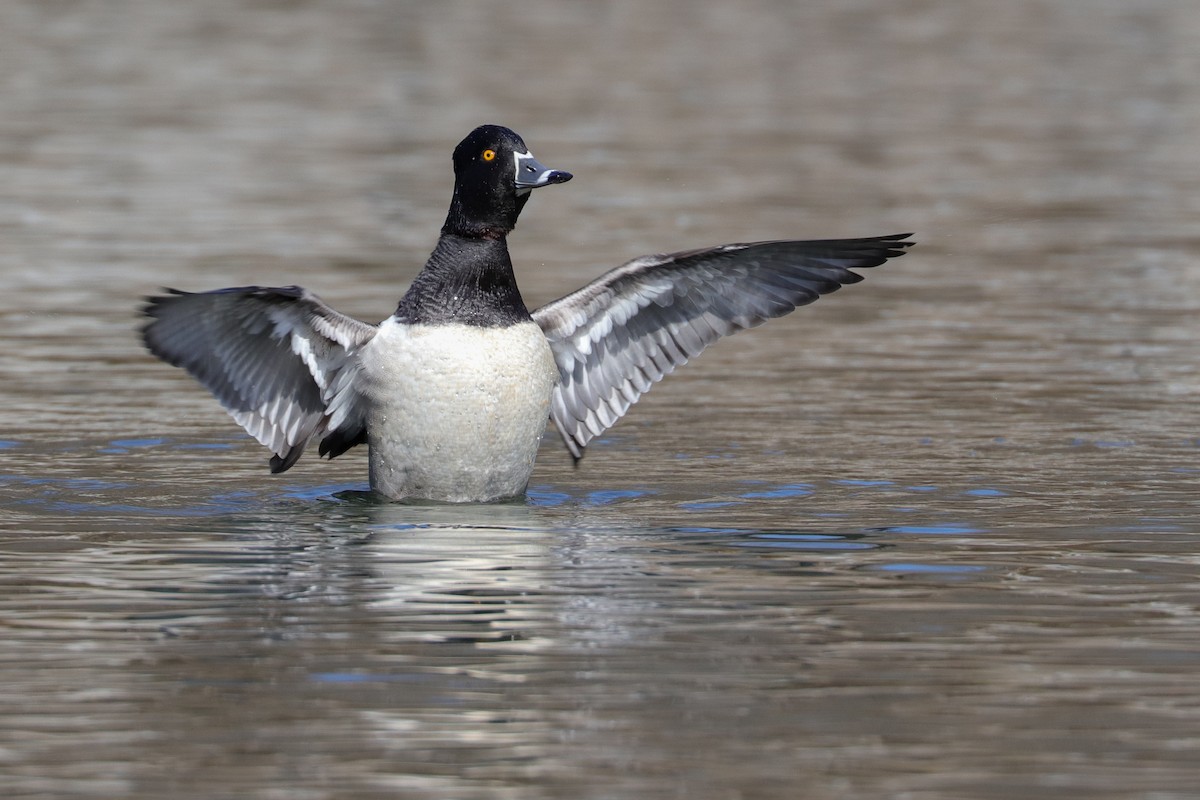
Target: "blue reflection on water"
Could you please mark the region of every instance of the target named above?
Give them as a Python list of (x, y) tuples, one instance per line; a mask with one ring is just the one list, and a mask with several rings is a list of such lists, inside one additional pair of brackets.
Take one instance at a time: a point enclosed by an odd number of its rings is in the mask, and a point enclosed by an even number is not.
[(955, 524), (947, 525), (909, 525), (889, 526), (878, 529), (882, 532), (893, 533), (939, 535), (959, 535), (983, 533), (983, 529), (969, 527), (965, 525)]
[(655, 494), (655, 492), (648, 490), (599, 490), (588, 493), (583, 501), (587, 505), (599, 506), (612, 504), (627, 499), (632, 499)]
[(563, 505), (571, 501), (571, 494), (559, 491), (554, 491), (547, 487), (536, 487), (528, 490), (526, 497), (529, 504), (538, 507), (555, 507)]
[(747, 492), (740, 496), (747, 499), (767, 499), (797, 497), (805, 496), (813, 494), (814, 488), (812, 484), (798, 483), (793, 484), (788, 484), (775, 489), (770, 490)]
[(98, 514), (111, 515), (115, 513), (141, 517), (208, 516), (242, 510), (258, 502), (258, 495), (249, 491), (239, 491), (216, 495), (201, 504), (179, 507), (131, 503), (123, 497), (106, 500), (105, 493), (126, 491), (134, 487), (135, 483), (83, 478), (32, 478), (10, 475), (0, 475), (0, 485), (7, 487), (29, 488), (27, 495), (0, 503), (0, 507), (31, 508), (49, 512), (79, 515)]
[(360, 493), (370, 495), (369, 485), (365, 483), (346, 483), (309, 487), (292, 486), (286, 489), (282, 495), (286, 498), (306, 500), (342, 501), (346, 499), (343, 495), (350, 493)]
[(618, 489), (594, 490), (580, 497), (543, 485), (528, 489), (526, 493), (526, 503), (536, 507), (556, 507), (578, 502), (587, 506), (607, 506), (626, 500), (655, 495), (656, 491), (648, 489)]
[(157, 446), (166, 444), (168, 440), (163, 438), (142, 438), (140, 439), (128, 439), (114, 440), (109, 443), (111, 447), (122, 448), (140, 448)]
[(312, 673), (309, 677), (312, 681), (324, 683), (354, 684), (361, 683), (386, 682), (403, 682), (408, 683), (431, 682), (431, 676), (410, 673), (396, 674), (344, 672), (326, 672), (324, 673)]
[(1131, 440), (1091, 440), (1077, 437), (1071, 440), (1071, 446), (1091, 446), (1104, 449), (1133, 447), (1136, 443)]

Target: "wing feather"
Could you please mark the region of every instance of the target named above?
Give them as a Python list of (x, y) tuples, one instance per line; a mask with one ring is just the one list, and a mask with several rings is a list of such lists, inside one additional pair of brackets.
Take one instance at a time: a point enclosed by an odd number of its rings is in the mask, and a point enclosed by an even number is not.
[(336, 312), (315, 295), (297, 286), (270, 288), (251, 286), (197, 293), (169, 289), (167, 295), (149, 298), (142, 312), (151, 319), (142, 329), (143, 341), (151, 353), (170, 364), (183, 368), (211, 392), (239, 425), (272, 452), (271, 471), (281, 472), (293, 465), (313, 437), (327, 437), (339, 443), (327, 449), (335, 456), (363, 438), (363, 415), (354, 390), (355, 353), (375, 335), (376, 327)]
[(641, 257), (615, 269), (581, 289), (533, 312), (552, 348), (562, 378), (551, 403), (551, 416), (572, 456), (580, 458), (588, 442), (612, 426), (650, 387), (720, 338), (784, 315), (846, 285), (864, 280), (850, 269), (875, 267), (906, 252), (909, 234), (858, 239), (806, 241), (778, 241), (727, 245), (672, 254)]

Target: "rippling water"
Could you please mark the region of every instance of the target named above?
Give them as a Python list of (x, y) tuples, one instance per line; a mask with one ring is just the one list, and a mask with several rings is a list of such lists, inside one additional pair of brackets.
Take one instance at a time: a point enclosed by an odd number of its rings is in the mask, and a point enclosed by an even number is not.
[[(1189, 2), (695, 2), (501, 5), (458, 2), (16, 2), (0, 4), (0, 318), (6, 332), (0, 359), (0, 791), (5, 797), (240, 798), (1192, 798), (1200, 782), (1197, 361), (1200, 301), (1200, 8)], [(137, 298), (158, 288), (299, 283), (360, 318), (383, 318), (431, 249), (449, 197), (451, 147), (481, 121), (514, 126), (543, 162), (578, 176), (534, 198), (510, 244), (525, 297), (538, 306), (632, 256), (729, 241), (918, 232), (912, 253), (794, 316), (718, 346), (652, 392), (575, 467), (548, 436), (527, 502), (485, 507), (402, 506), (370, 499), (362, 453), (269, 476), (265, 457), (189, 379), (143, 355), (135, 335)]]

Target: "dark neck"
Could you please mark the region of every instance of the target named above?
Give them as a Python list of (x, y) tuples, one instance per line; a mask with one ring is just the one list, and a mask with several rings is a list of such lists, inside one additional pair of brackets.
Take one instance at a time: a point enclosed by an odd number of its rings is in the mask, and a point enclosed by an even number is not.
[(513, 191), (495, 187), (488, 187), (475, 190), (466, 190), (456, 181), (449, 210), (441, 231), (442, 235), (455, 234), (467, 237), (502, 238), (514, 229), (520, 213), (528, 199), (528, 193), (518, 196)]
[(443, 232), (427, 263), (400, 302), (395, 314), (396, 320), (409, 324), (463, 324), (481, 327), (502, 327), (529, 320), (530, 316), (517, 288), (504, 235), (486, 238)]

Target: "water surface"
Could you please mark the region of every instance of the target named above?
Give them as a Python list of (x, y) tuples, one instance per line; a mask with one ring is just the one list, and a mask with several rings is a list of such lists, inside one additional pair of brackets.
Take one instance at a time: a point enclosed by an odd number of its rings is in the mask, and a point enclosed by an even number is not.
[[(703, 2), (497, 5), (351, 1), (30, 3), (0, 6), (0, 260), (5, 347), (0, 348), (0, 790), (6, 797), (241, 798), (1187, 798), (1200, 782), (1197, 373), (1200, 228), (1200, 9), (1179, 0), (1149, 2)], [(304, 284), (343, 311), (374, 321), (386, 315), (431, 248), (448, 202), (452, 145), (482, 121), (514, 126), (544, 163), (577, 175), (533, 198), (510, 245), (525, 298), (536, 307), (631, 257), (728, 241), (918, 232), (912, 253), (794, 316), (719, 345), (652, 392), (575, 467), (548, 435), (527, 502), (464, 509), (379, 503), (366, 496), (363, 453), (268, 475), (265, 455), (189, 379), (143, 354), (135, 334), (137, 298), (161, 287)]]

